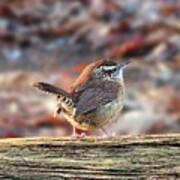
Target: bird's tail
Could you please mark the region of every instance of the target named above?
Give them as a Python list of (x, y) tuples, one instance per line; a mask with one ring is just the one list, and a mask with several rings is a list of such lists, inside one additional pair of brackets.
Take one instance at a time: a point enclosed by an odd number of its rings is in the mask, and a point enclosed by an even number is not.
[(57, 96), (58, 101), (57, 108), (55, 112), (55, 117), (58, 114), (60, 114), (61, 110), (71, 113), (72, 113), (74, 106), (74, 104), (70, 94), (69, 93), (65, 91), (60, 88), (54, 86), (50, 84), (42, 82), (37, 82), (39, 83), (35, 83), (34, 86), (35, 87), (40, 90), (44, 92), (50, 93), (51, 94)]
[(49, 93), (53, 95), (56, 95), (58, 98), (58, 96), (63, 97), (71, 98), (70, 94), (67, 92), (58, 87), (56, 87), (53, 85), (46, 83), (42, 82), (37, 82), (39, 83), (35, 83), (33, 86), (42, 91)]

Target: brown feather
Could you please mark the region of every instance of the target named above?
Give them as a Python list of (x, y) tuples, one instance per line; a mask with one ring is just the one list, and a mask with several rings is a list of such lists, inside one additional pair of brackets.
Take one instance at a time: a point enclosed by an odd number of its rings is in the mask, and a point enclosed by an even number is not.
[(61, 112), (64, 117), (74, 126), (78, 128), (86, 130), (93, 129), (100, 127), (113, 120), (118, 115), (121, 110), (123, 105), (124, 87), (123, 82), (109, 80), (105, 79), (100, 76), (95, 76), (95, 73), (92, 73), (94, 69), (99, 68), (100, 65), (105, 67), (110, 66), (114, 66), (118, 65), (115, 62), (107, 60), (100, 60), (92, 63), (87, 66), (80, 75), (75, 82), (72, 87), (70, 93), (68, 93), (59, 88), (46, 83), (39, 83), (34, 86), (41, 90), (54, 94), (58, 96), (58, 108), (57, 113)]
[(37, 88), (42, 91), (52, 94), (59, 96), (62, 96), (71, 98), (70, 94), (68, 93), (62, 89), (53, 85), (46, 83), (42, 82), (38, 82), (39, 83), (35, 83), (33, 86)]
[(117, 98), (120, 85), (119, 83), (111, 82), (112, 81), (106, 82), (98, 80), (93, 80), (95, 81), (91, 82), (90, 87), (87, 89), (75, 93), (76, 97), (75, 101), (76, 111), (77, 114), (82, 114), (87, 113), (90, 111), (96, 110), (97, 109), (102, 106), (111, 102)]
[(90, 80), (92, 71), (95, 67), (101, 64), (102, 64), (103, 60), (99, 60), (99, 61), (94, 62), (87, 66), (85, 68), (80, 75), (73, 84), (72, 88), (72, 92), (76, 92), (80, 90), (85, 84), (86, 86), (86, 83)]

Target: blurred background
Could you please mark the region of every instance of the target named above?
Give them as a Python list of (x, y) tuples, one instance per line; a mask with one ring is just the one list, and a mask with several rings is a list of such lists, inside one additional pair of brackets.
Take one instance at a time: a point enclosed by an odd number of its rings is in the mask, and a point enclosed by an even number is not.
[(180, 0), (125, 0), (76, 0), (72, 1), (62, 0), (1, 0), (0, 3), (0, 137), (48, 136), (67, 136), (71, 134), (72, 128), (61, 116), (55, 118), (53, 115), (56, 104), (55, 98), (41, 93), (32, 87), (33, 83), (39, 81), (49, 82), (68, 90), (71, 86), (73, 82), (87, 64), (101, 58), (109, 58), (120, 62), (133, 57), (135, 60), (125, 72), (126, 93), (125, 106), (117, 122), (105, 128), (109, 132), (114, 132), (117, 134), (174, 133), (180, 132)]

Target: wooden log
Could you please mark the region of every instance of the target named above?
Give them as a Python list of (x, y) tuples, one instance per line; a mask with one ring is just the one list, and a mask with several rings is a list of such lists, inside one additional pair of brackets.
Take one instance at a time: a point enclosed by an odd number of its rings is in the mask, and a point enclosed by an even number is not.
[(176, 179), (180, 178), (180, 134), (172, 134), (168, 135), (123, 136), (116, 138), (102, 139), (98, 139), (94, 137), (82, 139), (62, 138), (30, 138), (8, 139), (0, 139), (0, 179), (10, 179), (17, 180), (21, 179), (36, 180), (83, 179), (159, 179)]

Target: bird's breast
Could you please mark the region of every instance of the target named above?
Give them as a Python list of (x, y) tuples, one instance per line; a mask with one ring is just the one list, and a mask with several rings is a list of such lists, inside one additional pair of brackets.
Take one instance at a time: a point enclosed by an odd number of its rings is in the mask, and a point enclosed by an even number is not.
[(74, 114), (72, 110), (70, 114), (69, 114), (66, 112), (64, 112), (64, 115), (67, 120), (74, 126), (80, 129), (87, 130), (100, 128), (105, 125), (116, 120), (117, 119), (120, 112), (122, 110), (124, 98), (124, 87), (122, 86), (123, 87), (119, 87), (116, 98), (115, 98), (111, 101), (105, 104), (100, 105), (98, 108), (93, 111), (83, 114), (84, 113), (76, 115), (76, 109), (75, 109)]
[(104, 123), (104, 125), (110, 122), (114, 121), (118, 118), (118, 114), (119, 115), (121, 110), (122, 110), (124, 98), (124, 93), (120, 93), (122, 94), (119, 94), (118, 98), (107, 104), (101, 107), (100, 114), (101, 117), (100, 120), (101, 118), (100, 122), (102, 122), (102, 126)]
[(107, 124), (111, 122), (113, 122), (117, 119), (120, 112), (122, 110), (124, 97), (124, 92), (122, 91), (120, 91), (117, 98), (110, 102), (106, 104), (101, 106), (95, 111), (89, 113), (85, 115), (78, 116), (78, 118), (74, 120), (77, 122), (78, 122), (82, 129), (95, 129), (100, 128)]

